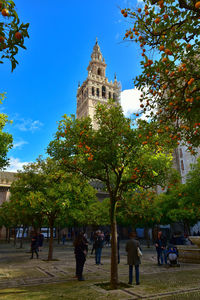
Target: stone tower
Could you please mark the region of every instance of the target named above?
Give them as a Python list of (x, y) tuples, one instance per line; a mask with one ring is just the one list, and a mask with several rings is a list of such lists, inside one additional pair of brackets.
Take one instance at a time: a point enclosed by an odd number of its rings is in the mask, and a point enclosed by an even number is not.
[(96, 40), (91, 57), (88, 68), (88, 74), (87, 78), (82, 85), (78, 87), (77, 94), (77, 104), (76, 117), (79, 118), (90, 116), (92, 120), (93, 127), (96, 128), (94, 117), (95, 113), (95, 107), (97, 103), (106, 103), (109, 99), (113, 99), (119, 101), (120, 95), (120, 83), (116, 79), (116, 74), (115, 77), (114, 82), (108, 82), (108, 78), (106, 76), (106, 66), (107, 66), (103, 57), (97, 40)]

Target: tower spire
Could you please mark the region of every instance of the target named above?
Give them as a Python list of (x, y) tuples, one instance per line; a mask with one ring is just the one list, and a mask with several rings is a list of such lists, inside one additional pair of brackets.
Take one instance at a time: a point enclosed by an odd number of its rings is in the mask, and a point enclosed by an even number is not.
[(96, 36), (96, 41), (94, 47), (93, 46), (93, 51), (91, 56), (92, 60), (102, 61), (102, 54), (99, 46), (97, 37)]

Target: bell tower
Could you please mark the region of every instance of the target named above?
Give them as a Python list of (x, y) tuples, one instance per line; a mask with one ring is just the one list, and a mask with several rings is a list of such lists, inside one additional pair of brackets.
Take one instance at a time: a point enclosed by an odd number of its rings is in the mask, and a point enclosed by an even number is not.
[(108, 78), (106, 76), (106, 68), (107, 66), (101, 52), (97, 39), (96, 38), (96, 42), (93, 48), (93, 51), (91, 55), (91, 59), (89, 63), (88, 69), (88, 74), (87, 79), (83, 82), (81, 86), (78, 87), (77, 94), (77, 106), (76, 115), (78, 119), (84, 117), (89, 116), (91, 117), (94, 128), (96, 128), (94, 117), (95, 113), (95, 107), (99, 101), (101, 103), (106, 103), (109, 99), (113, 99), (119, 101), (120, 95), (120, 84), (117, 80), (115, 74), (114, 82), (108, 82)]

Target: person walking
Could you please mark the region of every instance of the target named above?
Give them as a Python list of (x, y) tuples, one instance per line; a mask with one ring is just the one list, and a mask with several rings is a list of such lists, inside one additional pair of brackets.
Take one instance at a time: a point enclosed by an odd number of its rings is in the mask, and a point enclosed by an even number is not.
[(86, 239), (85, 238), (83, 233), (81, 231), (76, 238), (74, 242), (74, 250), (76, 262), (76, 276), (80, 282), (84, 280), (82, 273), (83, 275), (83, 270), (86, 259), (87, 254), (88, 250), (88, 244)]
[(65, 232), (63, 232), (62, 237), (62, 242), (64, 246), (66, 241), (67, 236)]
[(38, 252), (38, 235), (35, 233), (34, 233), (31, 239), (31, 254), (32, 254), (30, 258), (31, 259), (33, 259), (34, 252), (36, 255), (38, 260), (39, 257)]
[(101, 260), (102, 250), (104, 242), (104, 233), (103, 235), (99, 229), (97, 232), (96, 238), (94, 243), (95, 253), (95, 261), (96, 265), (102, 265)]
[(136, 233), (134, 232), (133, 231), (130, 235), (130, 240), (127, 242), (125, 250), (126, 250), (127, 254), (127, 262), (129, 266), (129, 280), (128, 284), (132, 284), (133, 280), (133, 266), (135, 266), (135, 275), (136, 285), (138, 285), (140, 284), (139, 277), (139, 266), (141, 263), (140, 257), (138, 255), (138, 246), (140, 249), (140, 245), (139, 241), (136, 240)]
[(167, 254), (166, 247), (167, 243), (166, 242), (166, 238), (162, 235), (162, 231), (159, 231), (157, 235), (157, 238), (155, 242), (156, 252), (157, 250), (157, 260), (158, 266), (164, 265), (163, 264), (163, 259), (165, 262), (166, 265), (167, 263)]

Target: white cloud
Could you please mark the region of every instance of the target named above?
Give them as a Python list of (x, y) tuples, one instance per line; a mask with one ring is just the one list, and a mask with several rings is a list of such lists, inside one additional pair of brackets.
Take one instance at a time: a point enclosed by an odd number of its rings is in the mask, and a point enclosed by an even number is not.
[(141, 104), (139, 100), (140, 99), (141, 91), (140, 91), (136, 88), (132, 89), (130, 89), (122, 91), (121, 94), (121, 105), (125, 116), (128, 117), (132, 114), (135, 113), (139, 113), (140, 109), (141, 111), (140, 104)]
[(21, 149), (23, 145), (28, 144), (28, 142), (22, 140), (13, 144), (13, 149), (19, 148), (20, 149)]
[[(151, 110), (154, 114), (156, 113), (156, 109), (150, 109), (147, 114), (141, 114), (141, 109), (140, 104), (141, 106), (140, 97), (142, 93), (142, 92), (136, 88), (133, 89), (125, 90), (121, 92), (121, 104), (124, 114), (126, 117), (130, 117), (133, 113), (139, 114), (139, 117), (136, 118), (148, 121), (150, 120), (150, 116)], [(144, 106), (146, 102), (147, 101), (143, 101)], [(147, 91), (146, 87), (144, 90)]]
[(43, 125), (43, 123), (38, 120), (27, 119), (21, 118), (20, 118), (17, 113), (13, 118), (13, 123), (14, 127), (20, 130), (21, 131), (29, 131), (33, 132), (40, 129)]
[(21, 170), (23, 169), (23, 165), (26, 165), (30, 162), (24, 162), (20, 161), (20, 159), (12, 157), (10, 157), (10, 164), (5, 171), (12, 172), (17, 172), (17, 170)]

